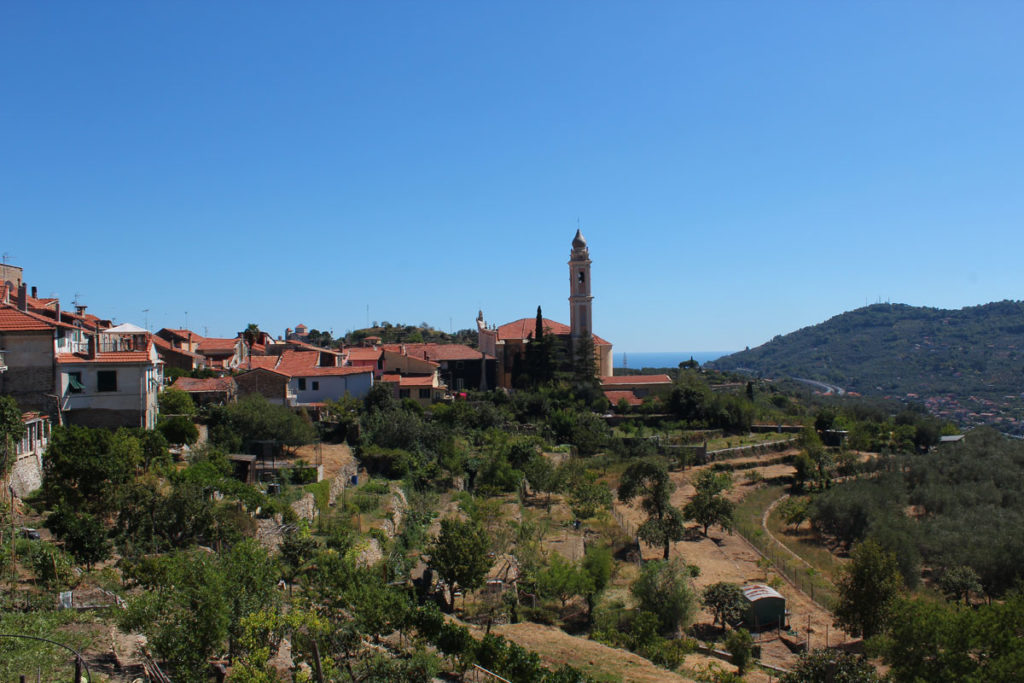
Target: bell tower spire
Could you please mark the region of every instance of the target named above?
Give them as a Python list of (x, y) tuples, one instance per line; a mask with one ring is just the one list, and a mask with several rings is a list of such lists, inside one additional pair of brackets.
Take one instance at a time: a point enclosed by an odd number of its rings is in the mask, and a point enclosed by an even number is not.
[(570, 321), (571, 337), (574, 341), (582, 337), (592, 335), (592, 303), (590, 275), (591, 261), (589, 257), (589, 251), (586, 240), (578, 228), (572, 243), (572, 247), (568, 264), (570, 272)]

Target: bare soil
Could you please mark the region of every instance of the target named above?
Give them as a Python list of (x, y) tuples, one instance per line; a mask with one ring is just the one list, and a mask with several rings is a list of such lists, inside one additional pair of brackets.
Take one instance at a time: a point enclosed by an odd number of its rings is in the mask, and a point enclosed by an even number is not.
[[(683, 558), (688, 564), (697, 565), (701, 572), (694, 582), (698, 590), (716, 582), (749, 583), (765, 583), (778, 574), (758, 567), (759, 553), (739, 535), (726, 533), (713, 526), (706, 538), (696, 532), (688, 539), (671, 545), (671, 556)], [(790, 626), (797, 633), (796, 640), (802, 640), (810, 635), (812, 648), (834, 645), (851, 640), (847, 634), (834, 627), (832, 615), (781, 576), (783, 583), (776, 589), (787, 599), (787, 607), (790, 612)], [(762, 661), (786, 669), (796, 663), (797, 657), (773, 633), (761, 633)], [(698, 467), (680, 472), (671, 472), (671, 478), (677, 487), (672, 496), (673, 504), (682, 508), (696, 492), (690, 482), (703, 467)], [(759, 484), (746, 483), (744, 470), (734, 474), (734, 488), (728, 493), (730, 500), (739, 501)], [(644, 521), (645, 515), (637, 503), (626, 507), (616, 502), (616, 510), (629, 524), (638, 525)], [(794, 471), (791, 465), (777, 464), (755, 469), (766, 479), (792, 475)], [(643, 560), (661, 559), (663, 548), (640, 544)], [(695, 623), (711, 625), (713, 618), (710, 613), (701, 610)], [(767, 459), (778, 454), (766, 454)]]

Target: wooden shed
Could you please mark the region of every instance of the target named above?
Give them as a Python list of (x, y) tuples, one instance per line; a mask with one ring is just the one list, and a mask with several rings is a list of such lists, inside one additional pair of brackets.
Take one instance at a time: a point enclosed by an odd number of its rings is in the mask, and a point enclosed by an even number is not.
[(787, 611), (785, 598), (773, 588), (763, 584), (749, 584), (742, 588), (743, 596), (747, 603), (747, 608), (744, 620), (748, 627), (755, 630), (760, 630), (768, 628), (785, 627)]

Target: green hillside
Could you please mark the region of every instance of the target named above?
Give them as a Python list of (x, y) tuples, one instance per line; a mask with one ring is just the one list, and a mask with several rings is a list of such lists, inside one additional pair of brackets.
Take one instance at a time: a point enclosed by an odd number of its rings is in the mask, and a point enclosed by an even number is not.
[(951, 415), (967, 422), (1000, 422), (994, 419), (963, 419), (973, 413), (1003, 414), (1019, 405), (1024, 385), (1024, 301), (1004, 301), (955, 310), (946, 310), (897, 304), (876, 304), (838, 315), (823, 323), (777, 337), (759, 347), (727, 356), (708, 365), (717, 369), (740, 371), (766, 377), (798, 377), (826, 382), (863, 395), (883, 395), (932, 401), (935, 413), (939, 402), (958, 402), (964, 415)]

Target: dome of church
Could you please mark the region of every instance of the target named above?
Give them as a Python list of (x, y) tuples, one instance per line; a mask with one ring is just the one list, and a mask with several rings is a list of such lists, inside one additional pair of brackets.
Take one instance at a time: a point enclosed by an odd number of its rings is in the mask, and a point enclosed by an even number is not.
[(581, 249), (586, 248), (587, 244), (586, 240), (579, 229), (578, 229), (574, 238), (572, 242), (572, 247), (575, 249)]

